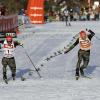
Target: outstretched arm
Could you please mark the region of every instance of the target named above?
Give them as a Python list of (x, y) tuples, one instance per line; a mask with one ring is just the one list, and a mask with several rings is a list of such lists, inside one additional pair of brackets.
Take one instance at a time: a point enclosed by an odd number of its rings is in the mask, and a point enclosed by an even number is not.
[(72, 45), (64, 52), (65, 54), (72, 50), (79, 42), (79, 37), (73, 45)]
[(14, 41), (14, 45), (15, 47), (18, 46), (23, 46), (23, 44), (22, 43), (18, 41)]

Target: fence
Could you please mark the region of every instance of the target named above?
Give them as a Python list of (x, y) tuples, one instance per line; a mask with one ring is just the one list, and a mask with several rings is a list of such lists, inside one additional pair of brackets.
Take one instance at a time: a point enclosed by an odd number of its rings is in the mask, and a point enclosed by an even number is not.
[(18, 31), (18, 16), (16, 15), (12, 15), (10, 16), (1, 16), (0, 19), (0, 32), (5, 32), (14, 31)]

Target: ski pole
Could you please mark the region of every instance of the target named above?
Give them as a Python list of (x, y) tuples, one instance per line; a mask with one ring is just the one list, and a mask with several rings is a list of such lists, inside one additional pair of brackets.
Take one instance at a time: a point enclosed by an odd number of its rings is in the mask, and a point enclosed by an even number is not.
[(31, 63), (35, 69), (35, 70), (40, 78), (41, 78), (41, 76), (38, 69), (36, 67), (28, 54), (25, 48), (23, 47), (25, 46), (22, 46), (25, 52), (25, 53), (29, 59)]

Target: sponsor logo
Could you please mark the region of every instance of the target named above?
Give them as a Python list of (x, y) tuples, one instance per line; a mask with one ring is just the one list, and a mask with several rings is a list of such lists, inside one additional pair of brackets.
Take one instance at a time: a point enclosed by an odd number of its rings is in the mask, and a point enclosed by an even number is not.
[(30, 7), (30, 9), (37, 10), (43, 10), (43, 8), (41, 7)]

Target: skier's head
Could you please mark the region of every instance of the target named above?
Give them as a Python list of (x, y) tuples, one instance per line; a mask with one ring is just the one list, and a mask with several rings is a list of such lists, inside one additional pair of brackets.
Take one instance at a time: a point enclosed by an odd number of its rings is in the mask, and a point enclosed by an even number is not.
[(85, 40), (87, 36), (87, 35), (85, 31), (81, 31), (80, 33), (80, 37)]
[(12, 42), (12, 37), (11, 36), (7, 36), (6, 39), (7, 42)]
[(12, 37), (11, 36), (7, 36), (6, 39), (7, 43), (12, 43)]

